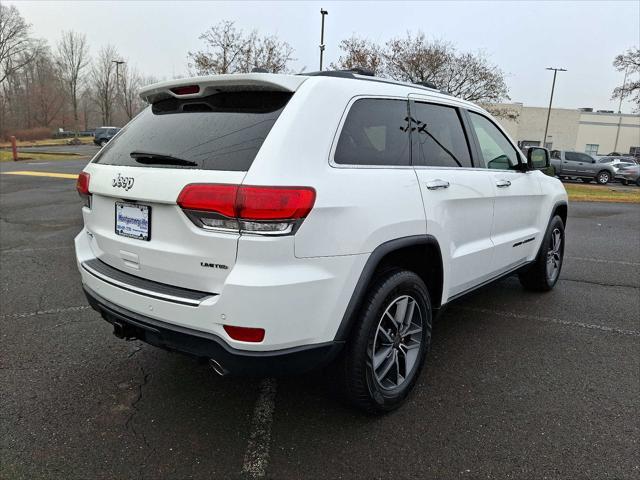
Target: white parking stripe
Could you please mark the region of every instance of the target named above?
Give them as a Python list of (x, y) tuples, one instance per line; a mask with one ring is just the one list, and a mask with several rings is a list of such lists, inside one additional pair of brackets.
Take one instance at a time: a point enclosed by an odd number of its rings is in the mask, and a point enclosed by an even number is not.
[(564, 320), (550, 317), (529, 315), (481, 308), (458, 306), (452, 306), (451, 309), (456, 309), (480, 313), (489, 314), (512, 318), (529, 320), (540, 321), (568, 326), (597, 330), (625, 335), (636, 336), (640, 337), (640, 331), (623, 329), (618, 327), (610, 327), (602, 325), (590, 324), (579, 322)]
[(0, 250), (0, 254), (12, 254), (27, 253), (40, 251), (59, 250), (68, 249), (72, 249), (75, 247), (72, 245), (66, 245), (62, 246), (41, 247), (25, 248), (17, 248)]
[(259, 395), (254, 408), (252, 421), (250, 435), (245, 453), (242, 474), (247, 477), (252, 479), (264, 477), (268, 466), (271, 431), (275, 406), (276, 388), (277, 387), (276, 380), (272, 378), (266, 378), (261, 382)]
[(77, 306), (45, 310), (41, 310), (30, 312), (19, 313), (9, 314), (0, 315), (0, 319), (17, 318), (25, 318), (34, 316), (51, 314), (73, 312), (85, 310), (91, 308), (91, 307), (87, 305)]
[(588, 261), (598, 263), (603, 263), (614, 264), (634, 266), (640, 266), (640, 262), (633, 262), (614, 260), (601, 259), (595, 258), (585, 257), (565, 256), (566, 259), (570, 259), (584, 261)]

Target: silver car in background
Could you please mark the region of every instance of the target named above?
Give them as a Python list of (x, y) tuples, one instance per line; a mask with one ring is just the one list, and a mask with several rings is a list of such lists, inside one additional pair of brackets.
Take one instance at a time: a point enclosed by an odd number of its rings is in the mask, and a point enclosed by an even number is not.
[(633, 163), (629, 163), (628, 165), (622, 166), (617, 171), (615, 178), (620, 181), (623, 185), (634, 184), (640, 187), (640, 165)]

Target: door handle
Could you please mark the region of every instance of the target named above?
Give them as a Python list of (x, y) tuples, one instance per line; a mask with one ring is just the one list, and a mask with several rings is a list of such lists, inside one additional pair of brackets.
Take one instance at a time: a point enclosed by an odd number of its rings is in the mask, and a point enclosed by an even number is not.
[(508, 180), (501, 179), (496, 181), (496, 186), (500, 188), (505, 188), (510, 186), (511, 184), (512, 183)]
[(426, 182), (426, 188), (430, 190), (445, 189), (449, 187), (450, 183), (446, 181), (440, 179), (436, 179), (431, 181)]

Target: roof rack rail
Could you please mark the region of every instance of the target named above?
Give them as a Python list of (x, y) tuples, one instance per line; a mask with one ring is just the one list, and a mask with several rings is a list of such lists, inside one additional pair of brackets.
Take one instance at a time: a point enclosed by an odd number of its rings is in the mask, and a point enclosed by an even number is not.
[(357, 75), (373, 77), (375, 76), (374, 72), (371, 70), (359, 67), (350, 69), (334, 70), (330, 70), (311, 72), (303, 72), (298, 75), (313, 76), (327, 76), (332, 77), (353, 78)]
[(434, 91), (446, 95), (450, 95), (447, 91), (441, 90), (434, 84), (430, 82), (418, 82), (412, 83), (399, 81), (378, 77), (370, 70), (359, 68), (353, 68), (355, 69), (341, 70), (332, 70), (309, 72), (304, 72), (297, 74), (303, 76), (313, 76), (334, 77), (377, 82), (391, 84), (409, 86), (413, 86), (417, 88)]
[(434, 83), (427, 81), (422, 81), (420, 82), (414, 82), (414, 84), (430, 88), (438, 90), (440, 89)]

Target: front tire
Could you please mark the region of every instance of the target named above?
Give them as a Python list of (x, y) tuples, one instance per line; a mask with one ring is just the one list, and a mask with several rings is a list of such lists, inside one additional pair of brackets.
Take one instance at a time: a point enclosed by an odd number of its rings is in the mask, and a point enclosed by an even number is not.
[(524, 288), (533, 291), (549, 291), (554, 287), (558, 280), (563, 262), (565, 237), (564, 224), (560, 217), (557, 215), (552, 218), (546, 231), (539, 251), (535, 261), (523, 271), (519, 273), (519, 279)]
[(596, 179), (597, 183), (601, 185), (605, 185), (610, 181), (611, 177), (609, 172), (605, 170), (604, 170), (602, 171), (601, 171), (597, 174)]
[(423, 367), (425, 358), (430, 346), (432, 321), (432, 312), (428, 290), (418, 274), (405, 270), (391, 270), (376, 279), (366, 294), (351, 336), (341, 360), (342, 387), (347, 400), (356, 407), (373, 414), (386, 413), (399, 407), (411, 392)]

